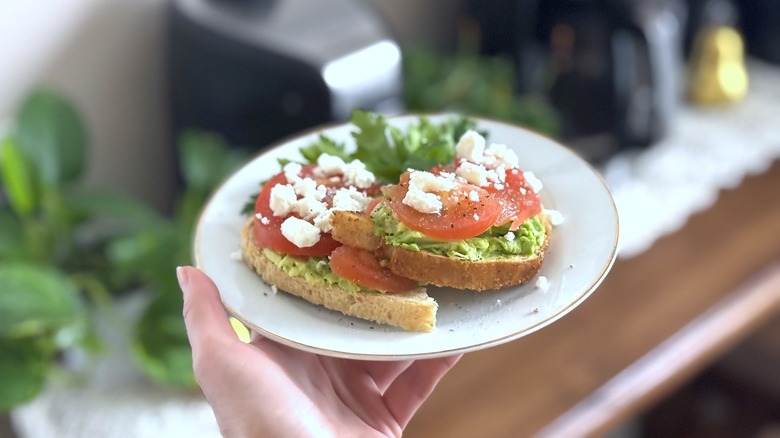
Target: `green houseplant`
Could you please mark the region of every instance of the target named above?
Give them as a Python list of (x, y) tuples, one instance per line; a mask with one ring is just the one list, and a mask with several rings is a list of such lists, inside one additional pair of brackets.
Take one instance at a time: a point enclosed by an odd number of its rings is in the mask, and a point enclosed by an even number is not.
[(144, 289), (152, 298), (133, 330), (132, 353), (138, 367), (161, 384), (191, 387), (195, 384), (191, 369), (191, 356), (181, 317), (181, 299), (174, 273), (175, 266), (190, 262), (190, 237), (198, 212), (212, 190), (225, 175), (244, 160), (244, 153), (229, 149), (219, 137), (196, 131), (182, 132), (177, 145), (183, 186), (171, 215), (163, 215), (143, 203), (117, 191), (88, 187), (80, 182), (87, 165), (88, 135), (77, 111), (63, 98), (51, 90), (36, 90), (21, 105), (8, 131), (0, 134), (0, 410), (7, 410), (36, 396), (49, 380), (69, 375), (71, 371), (63, 367), (63, 353), (73, 348), (98, 353), (101, 347), (101, 337), (94, 327), (94, 314), (101, 309), (112, 309), (119, 295)]

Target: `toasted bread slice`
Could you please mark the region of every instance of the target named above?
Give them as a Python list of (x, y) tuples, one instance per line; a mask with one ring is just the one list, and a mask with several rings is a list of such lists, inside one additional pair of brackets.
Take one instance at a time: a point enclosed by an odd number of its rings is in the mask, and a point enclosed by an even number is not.
[(423, 251), (413, 251), (380, 242), (376, 244), (377, 237), (373, 235), (373, 223), (370, 218), (362, 214), (346, 212), (335, 212), (331, 220), (334, 238), (345, 244), (375, 251), (382, 257), (388, 260), (387, 267), (394, 273), (430, 285), (480, 291), (522, 284), (528, 281), (537, 274), (541, 266), (550, 241), (551, 226), (544, 213), (540, 217), (546, 229), (545, 243), (532, 256), (509, 256), (477, 261), (469, 261), (456, 259)]
[(426, 292), (423, 287), (403, 294), (368, 291), (354, 292), (348, 291), (336, 285), (319, 285), (313, 284), (298, 276), (291, 276), (272, 262), (255, 243), (252, 231), (254, 219), (250, 219), (241, 229), (241, 245), (243, 261), (268, 283), (274, 285), (281, 290), (315, 304), (358, 318), (399, 327), (411, 331), (431, 331), (434, 327), (438, 305)]

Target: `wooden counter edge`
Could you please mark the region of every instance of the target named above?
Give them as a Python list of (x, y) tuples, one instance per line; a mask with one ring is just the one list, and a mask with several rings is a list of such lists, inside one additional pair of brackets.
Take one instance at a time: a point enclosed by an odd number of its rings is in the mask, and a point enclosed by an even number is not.
[[(780, 260), (766, 268), (698, 318), (689, 323), (680, 331), (611, 379), (587, 398), (576, 405), (538, 433), (536, 437), (561, 437), (596, 436), (602, 434), (627, 419), (650, 406), (652, 402), (662, 397), (704, 368), (716, 357), (722, 354), (752, 331), (780, 311)], [(719, 332), (717, 338), (711, 335)]]

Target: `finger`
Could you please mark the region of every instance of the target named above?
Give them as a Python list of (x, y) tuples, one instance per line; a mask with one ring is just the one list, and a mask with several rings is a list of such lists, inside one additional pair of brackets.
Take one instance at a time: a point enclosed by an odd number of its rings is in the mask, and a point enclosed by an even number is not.
[(203, 349), (207, 349), (208, 344), (216, 340), (237, 339), (223, 307), (221, 301), (217, 287), (210, 278), (198, 269), (191, 267), (178, 267), (177, 275), (184, 299), (183, 310), (183, 316), (188, 336), (194, 355)]
[(428, 397), (441, 379), (460, 359), (461, 355), (434, 359), (418, 360), (411, 364), (389, 387), (384, 395), (386, 405), (401, 427), (404, 429), (414, 414)]
[(392, 382), (414, 362), (410, 360), (406, 360), (404, 361), (369, 361), (363, 362), (363, 367), (365, 371), (374, 381), (380, 393), (384, 393)]

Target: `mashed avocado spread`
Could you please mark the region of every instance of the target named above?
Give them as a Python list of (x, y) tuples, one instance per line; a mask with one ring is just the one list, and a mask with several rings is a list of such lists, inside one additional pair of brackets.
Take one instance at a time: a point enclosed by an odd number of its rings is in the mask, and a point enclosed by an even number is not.
[(522, 256), (529, 256), (534, 254), (545, 241), (546, 233), (543, 225), (537, 217), (528, 218), (514, 233), (514, 239), (510, 240), (506, 237), (509, 230), (509, 224), (492, 227), (479, 236), (457, 241), (444, 241), (432, 239), (417, 231), (410, 229), (398, 220), (389, 207), (383, 203), (378, 206), (371, 215), (374, 222), (374, 235), (385, 235), (385, 242), (408, 250), (423, 251), (454, 258), (472, 261), (491, 259), (515, 255)]
[(347, 291), (355, 293), (368, 290), (351, 281), (338, 276), (332, 272), (325, 257), (297, 257), (276, 252), (265, 247), (262, 251), (267, 258), (286, 273), (291, 276), (302, 277), (309, 283), (315, 285), (337, 285)]

